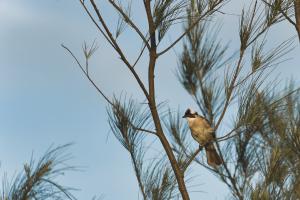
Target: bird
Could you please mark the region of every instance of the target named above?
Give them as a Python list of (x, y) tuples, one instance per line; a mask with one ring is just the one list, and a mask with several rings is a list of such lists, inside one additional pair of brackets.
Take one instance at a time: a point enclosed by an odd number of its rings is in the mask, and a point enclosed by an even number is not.
[(214, 169), (222, 164), (222, 160), (217, 152), (213, 143), (215, 139), (215, 131), (212, 127), (208, 120), (202, 116), (198, 115), (198, 113), (194, 111), (190, 108), (188, 108), (185, 113), (183, 117), (187, 119), (188, 124), (191, 131), (191, 134), (194, 140), (196, 140), (200, 145), (200, 146), (205, 148), (207, 160), (208, 165), (212, 166)]

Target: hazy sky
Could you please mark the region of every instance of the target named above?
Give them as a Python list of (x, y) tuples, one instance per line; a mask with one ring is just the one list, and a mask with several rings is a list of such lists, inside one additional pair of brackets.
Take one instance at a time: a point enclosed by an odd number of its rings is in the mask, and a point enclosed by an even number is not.
[[(98, 33), (78, 2), (74, 0), (0, 0), (0, 147), (1, 175), (7, 171), (10, 178), (16, 172), (22, 170), (22, 164), (30, 159), (32, 151), (37, 158), (52, 144), (58, 145), (72, 142), (76, 143), (68, 150), (74, 157), (69, 163), (85, 167), (85, 171), (68, 173), (61, 180), (61, 182), (79, 189), (75, 194), (79, 199), (90, 199), (95, 195), (104, 194), (106, 200), (125, 199), (138, 199), (138, 189), (128, 154), (109, 131), (106, 114), (106, 103), (90, 84), (83, 76), (71, 58), (59, 45), (63, 43), (73, 49), (76, 54), (82, 56), (80, 52), (83, 41), (91, 42), (96, 39), (100, 47), (92, 61), (92, 69), (97, 83), (110, 95), (124, 91), (138, 96), (142, 93), (136, 93), (136, 83), (129, 75), (128, 71)], [(157, 75), (157, 87), (159, 100), (166, 100), (174, 110), (179, 105), (181, 109), (195, 105), (176, 80), (175, 73), (177, 62), (176, 53), (179, 53), (180, 45), (175, 51), (171, 51), (158, 62)], [(209, 200), (222, 199), (227, 192), (226, 187), (201, 167), (195, 166), (194, 171), (197, 186), (192, 188), (192, 199), (205, 199)], [(292, 58), (283, 64), (276, 71), (285, 84), (285, 78), (293, 76), (297, 80), (300, 74), (299, 65), (299, 46), (296, 39), (296, 48), (285, 58)], [(224, 16), (223, 23), (223, 39), (231, 40), (233, 46), (237, 48), (238, 28), (238, 15)], [(296, 34), (293, 28), (286, 24), (280, 24), (270, 32), (268, 43), (272, 46)], [(131, 45), (137, 41), (135, 35), (129, 33), (120, 38), (130, 58), (134, 58), (136, 49)], [(239, 14), (241, 6), (245, 2), (236, 0), (226, 7), (226, 11), (235, 14)], [(109, 9), (104, 5), (104, 13), (111, 25), (115, 27), (114, 20), (110, 16)], [(144, 76), (145, 62), (138, 66), (139, 72)], [(140, 23), (143, 19), (142, 10), (136, 14)], [(170, 42), (171, 36), (165, 40)]]

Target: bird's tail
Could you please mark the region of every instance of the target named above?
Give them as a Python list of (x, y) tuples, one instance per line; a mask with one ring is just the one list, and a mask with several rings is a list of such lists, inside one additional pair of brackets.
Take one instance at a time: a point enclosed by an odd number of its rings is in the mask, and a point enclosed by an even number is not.
[(205, 146), (206, 153), (207, 159), (208, 166), (209, 165), (215, 168), (223, 163), (222, 162), (222, 161), (215, 148), (213, 143), (210, 143)]

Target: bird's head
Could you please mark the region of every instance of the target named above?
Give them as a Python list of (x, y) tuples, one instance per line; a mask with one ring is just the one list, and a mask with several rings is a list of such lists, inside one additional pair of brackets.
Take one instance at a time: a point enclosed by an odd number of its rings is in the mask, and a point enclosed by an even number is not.
[(183, 117), (184, 118), (196, 118), (198, 115), (198, 113), (189, 108), (188, 108), (185, 113)]

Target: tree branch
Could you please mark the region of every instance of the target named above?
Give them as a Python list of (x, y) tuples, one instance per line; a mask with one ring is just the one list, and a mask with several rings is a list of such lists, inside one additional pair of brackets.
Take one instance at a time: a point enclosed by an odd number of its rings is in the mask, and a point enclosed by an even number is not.
[(131, 124), (133, 128), (133, 129), (144, 132), (150, 133), (155, 135), (158, 134), (154, 131), (149, 130), (137, 127), (132, 124)]
[(224, 107), (222, 112), (216, 124), (215, 129), (216, 130), (217, 130), (223, 118), (224, 117), (231, 100), (232, 92), (233, 92), (235, 83), (241, 68), (243, 56), (244, 54), (244, 50), (241, 50), (240, 55), (235, 72), (234, 73), (232, 81), (231, 79), (230, 85), (228, 89), (228, 94), (226, 95), (226, 99)]
[[(142, 56), (144, 51), (146, 47), (146, 45), (144, 45), (141, 51), (140, 52), (140, 53), (136, 59), (133, 65), (132, 66), (133, 69), (135, 67)], [(149, 40), (149, 39), (148, 38), (148, 40)]]
[[(284, 12), (280, 7), (279, 9), (280, 13), (287, 19), (289, 23), (290, 23), (294, 26), (296, 27), (296, 23)], [(274, 6), (265, 0), (262, 0), (263, 2), (271, 8)]]
[(200, 147), (191, 155), (189, 159), (185, 164), (183, 167), (182, 171), (185, 172), (186, 171), (188, 167), (200, 152), (202, 151), (203, 147), (202, 146), (198, 146)]
[(158, 136), (165, 151), (170, 162), (171, 166), (176, 178), (178, 184), (179, 190), (183, 200), (190, 200), (187, 190), (184, 179), (184, 175), (180, 168), (169, 143), (163, 131), (161, 123), (156, 106), (155, 95), (155, 88), (154, 73), (156, 62), (157, 57), (157, 53), (155, 33), (155, 25), (153, 19), (150, 0), (144, 0), (144, 5), (147, 16), (149, 33), (150, 37), (150, 42), (151, 46), (149, 56), (148, 74), (149, 90), (149, 96), (148, 100), (149, 106), (152, 116), (157, 133), (157, 137)]
[(100, 32), (109, 43), (116, 51), (116, 49), (114, 45), (110, 40), (109, 38), (101, 28), (96, 21), (90, 12), (85, 5), (83, 0), (79, 0), (84, 9), (94, 24)]
[(68, 51), (68, 52), (74, 59), (82, 71), (83, 73), (88, 79), (96, 89), (108, 103), (112, 106), (115, 105), (112, 102), (102, 91), (90, 77), (88, 73), (84, 70), (83, 66), (82, 66), (77, 58), (69, 48), (62, 44), (61, 45), (64, 49)]
[(140, 189), (143, 196), (143, 199), (146, 200), (147, 200), (147, 196), (145, 192), (145, 188), (143, 183), (141, 179), (139, 168), (135, 158), (132, 152), (130, 152), (130, 155), (133, 163), (134, 169), (138, 183)]
[(162, 55), (167, 52), (172, 48), (184, 37), (185, 37), (185, 35), (189, 33), (200, 21), (201, 20), (208, 15), (210, 15), (217, 11), (216, 9), (215, 11), (215, 7), (216, 7), (224, 1), (222, 0), (220, 0), (213, 8), (208, 10), (203, 14), (200, 16), (199, 16), (197, 20), (194, 20), (196, 21), (180, 35), (175, 41), (166, 48), (157, 54), (158, 57)]
[(134, 69), (128, 61), (119, 46), (115, 39), (113, 37), (111, 32), (110, 31), (101, 15), (99, 10), (94, 0), (90, 0), (91, 3), (101, 24), (103, 27), (111, 42), (115, 48), (116, 52), (120, 55), (121, 59), (131, 72), (134, 76), (143, 92), (146, 97), (147, 99), (149, 95), (143, 83), (138, 75)]
[(294, 0), (295, 17), (296, 19), (296, 27), (295, 25), (298, 34), (299, 40), (300, 42), (300, 0)]
[(139, 29), (127, 15), (128, 14), (125, 14), (123, 10), (113, 1), (115, 0), (108, 0), (111, 4), (122, 16), (125, 20), (126, 24), (127, 23), (133, 28), (143, 41), (146, 47), (150, 50), (150, 47), (147, 40), (144, 35), (143, 35)]
[[(115, 107), (115, 106), (112, 102), (102, 91), (91, 78), (88, 73), (89, 72), (85, 71), (83, 67), (77, 58), (74, 54), (69, 48), (62, 44), (61, 45), (74, 59), (83, 73), (86, 77), (92, 84), (96, 89), (109, 104), (113, 107)], [(157, 135), (156, 134), (156, 132), (154, 131), (149, 130), (141, 128), (142, 127), (137, 127), (130, 122), (131, 125), (133, 129), (140, 131), (149, 133)]]

